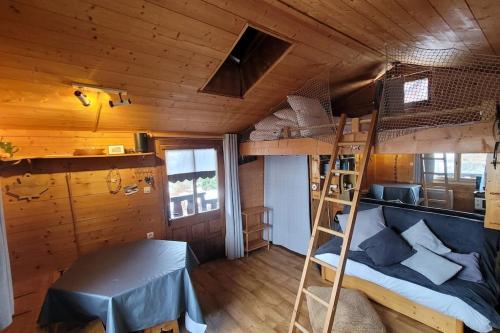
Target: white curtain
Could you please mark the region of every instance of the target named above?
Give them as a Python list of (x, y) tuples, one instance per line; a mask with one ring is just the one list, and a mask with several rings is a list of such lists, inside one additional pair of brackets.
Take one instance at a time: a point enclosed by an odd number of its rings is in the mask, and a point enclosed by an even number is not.
[(226, 251), (226, 256), (230, 259), (236, 259), (244, 256), (241, 209), (238, 170), (238, 142), (236, 134), (225, 134), (223, 143), (224, 157), (225, 183), (225, 209), (226, 231), (226, 239), (225, 243)]
[(283, 246), (295, 252), (306, 255), (310, 236), (309, 182), (308, 177), (308, 165), (307, 156), (265, 156), (264, 179), (264, 198), (265, 206), (271, 208), (272, 236), (271, 240), (274, 244)]
[(14, 312), (14, 305), (12, 283), (8, 250), (6, 235), (6, 231), (4, 218), (2, 197), (1, 188), (0, 191), (0, 331), (12, 323), (12, 316)]

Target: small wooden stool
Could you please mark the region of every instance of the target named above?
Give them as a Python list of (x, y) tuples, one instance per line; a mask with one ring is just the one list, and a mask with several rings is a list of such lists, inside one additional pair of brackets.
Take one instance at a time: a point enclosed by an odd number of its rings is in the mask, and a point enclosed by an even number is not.
[(177, 320), (170, 320), (172, 321), (167, 321), (153, 327), (144, 330), (144, 333), (159, 333), (172, 331), (174, 333), (179, 333), (179, 328)]

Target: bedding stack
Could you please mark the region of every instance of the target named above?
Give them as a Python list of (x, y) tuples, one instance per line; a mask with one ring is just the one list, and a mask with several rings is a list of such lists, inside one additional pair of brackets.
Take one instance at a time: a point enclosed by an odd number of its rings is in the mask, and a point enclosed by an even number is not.
[[(318, 99), (309, 98), (296, 95), (291, 95), (286, 97), (290, 108), (284, 108), (277, 111), (255, 124), (255, 130), (250, 133), (250, 141), (276, 140), (280, 138), (284, 128), (310, 127), (311, 126), (322, 125), (330, 123), (327, 113)], [(331, 133), (331, 129), (303, 129), (299, 131), (292, 131), (291, 137), (308, 137), (327, 134)]]
[[(494, 263), (500, 240), (498, 233), (485, 230), (480, 223), (467, 219), (394, 207), (370, 205), (363, 205), (362, 210), (358, 212), (349, 251), (349, 258), (346, 269), (346, 273), (378, 284), (411, 300), (461, 320), (468, 326), (479, 332), (488, 332), (493, 327), (500, 327), (500, 316), (494, 307), (499, 306), (500, 288), (495, 278)], [(336, 266), (342, 241), (335, 237), (320, 247), (316, 253), (317, 258)], [(345, 231), (348, 214), (338, 214), (337, 231)]]

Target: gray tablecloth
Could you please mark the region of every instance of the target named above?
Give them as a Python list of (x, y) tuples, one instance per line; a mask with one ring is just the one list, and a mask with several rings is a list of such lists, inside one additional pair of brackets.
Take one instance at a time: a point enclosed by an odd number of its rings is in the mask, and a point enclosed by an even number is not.
[(48, 290), (39, 318), (39, 324), (44, 325), (55, 322), (84, 321), (99, 317), (106, 326), (106, 333), (122, 333), (140, 330), (156, 325), (165, 321), (177, 319), (186, 310), (186, 328), (192, 332), (204, 332), (206, 328), (189, 273), (197, 263), (187, 243), (182, 242), (155, 240), (145, 240), (114, 247), (94, 253), (78, 259), (66, 273)]
[(372, 184), (370, 188), (370, 196), (375, 199), (384, 200), (390, 201), (399, 200), (403, 203), (417, 205), (419, 200), (420, 196), (421, 185), (417, 184), (390, 183), (382, 183), (380, 184)]

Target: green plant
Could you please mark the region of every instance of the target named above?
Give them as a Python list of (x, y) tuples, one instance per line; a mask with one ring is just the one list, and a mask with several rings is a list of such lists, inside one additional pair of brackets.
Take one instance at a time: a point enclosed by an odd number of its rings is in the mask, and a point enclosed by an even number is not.
[(19, 151), (19, 148), (17, 146), (13, 146), (11, 142), (3, 141), (3, 138), (0, 138), (0, 149), (4, 151), (5, 153), (9, 155), (9, 157), (13, 157), (14, 154)]

